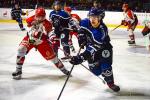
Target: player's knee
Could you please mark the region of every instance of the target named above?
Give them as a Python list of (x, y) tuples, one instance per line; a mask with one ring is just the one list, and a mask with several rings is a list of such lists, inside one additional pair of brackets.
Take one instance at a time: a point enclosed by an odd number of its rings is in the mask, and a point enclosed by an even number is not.
[(111, 64), (107, 63), (102, 63), (101, 66), (102, 72), (102, 76), (105, 77), (109, 77), (113, 75), (112, 68)]
[(21, 57), (25, 56), (27, 52), (27, 48), (24, 46), (19, 46), (17, 56), (21, 56)]
[(133, 30), (134, 29), (129, 29), (129, 35), (134, 35)]
[(50, 60), (55, 64), (59, 62), (59, 61), (58, 57), (57, 56), (52, 59)]

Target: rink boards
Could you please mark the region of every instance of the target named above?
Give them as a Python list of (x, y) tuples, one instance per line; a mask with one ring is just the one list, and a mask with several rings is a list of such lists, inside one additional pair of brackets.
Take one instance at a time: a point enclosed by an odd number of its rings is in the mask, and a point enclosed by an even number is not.
[[(104, 22), (108, 25), (107, 26), (111, 27), (115, 27), (121, 23), (121, 19), (122, 20), (124, 19), (123, 14), (123, 12), (114, 12), (106, 11), (105, 14)], [(0, 8), (0, 23), (9, 23), (7, 22), (12, 23), (16, 22), (14, 21), (13, 20), (12, 22), (10, 13), (11, 9), (9, 8)], [(143, 21), (146, 20), (150, 20), (150, 13), (136, 13), (137, 16), (139, 21), (138, 24), (137, 28), (143, 28), (144, 26)], [(81, 18), (82, 19), (87, 17), (88, 11), (74, 10), (73, 9), (72, 13), (78, 14)], [(24, 12), (28, 12), (28, 14), (24, 16), (22, 16), (23, 18), (24, 19), (28, 17), (33, 15), (35, 10), (31, 9), (23, 9)], [(49, 9), (46, 9), (46, 18), (49, 19), (49, 13), (53, 10)]]

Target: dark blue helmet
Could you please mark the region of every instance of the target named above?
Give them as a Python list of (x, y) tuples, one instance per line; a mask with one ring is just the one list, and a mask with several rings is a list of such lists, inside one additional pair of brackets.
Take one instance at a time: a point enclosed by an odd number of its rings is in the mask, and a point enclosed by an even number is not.
[(88, 14), (88, 16), (99, 16), (103, 18), (104, 18), (105, 14), (103, 10), (96, 8), (91, 8), (91, 9)]
[(55, 6), (56, 5), (61, 5), (61, 2), (59, 1), (55, 1), (53, 5)]

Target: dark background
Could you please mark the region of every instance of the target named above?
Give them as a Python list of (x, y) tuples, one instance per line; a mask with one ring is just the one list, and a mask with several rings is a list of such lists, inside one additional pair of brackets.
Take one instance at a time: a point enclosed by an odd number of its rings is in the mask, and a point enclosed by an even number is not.
[[(122, 4), (126, 2), (127, 3), (128, 3), (131, 9), (136, 12), (150, 12), (150, 0), (98, 0), (100, 3), (101, 7), (107, 11), (122, 11)], [(39, 5), (44, 7), (47, 8), (51, 9), (52, 7), (53, 2), (57, 0), (0, 0), (0, 8), (11, 8), (14, 4), (15, 3), (19, 3), (21, 7), (21, 8), (32, 9), (30, 8), (34, 9), (36, 4), (38, 3)], [(63, 5), (71, 6), (73, 8), (71, 9), (78, 10), (89, 10), (93, 5), (93, 0), (58, 0), (61, 1)]]

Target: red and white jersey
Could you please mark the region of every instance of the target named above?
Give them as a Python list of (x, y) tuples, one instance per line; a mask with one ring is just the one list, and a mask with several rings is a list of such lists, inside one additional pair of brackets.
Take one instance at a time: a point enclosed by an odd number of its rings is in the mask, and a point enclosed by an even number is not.
[(127, 10), (127, 11), (123, 13), (124, 17), (124, 20), (127, 22), (131, 22), (131, 24), (135, 22), (135, 15), (132, 10), (128, 9), (130, 10)]
[(50, 31), (52, 31), (52, 23), (46, 19), (43, 21), (39, 23), (37, 23), (35, 19), (35, 15), (33, 16), (32, 16), (26, 19), (27, 25), (29, 28), (28, 34), (30, 32), (31, 32), (30, 35), (31, 33), (34, 38), (39, 38), (39, 32), (40, 34), (40, 38), (41, 40), (45, 39), (43, 40), (47, 39), (47, 37)]

